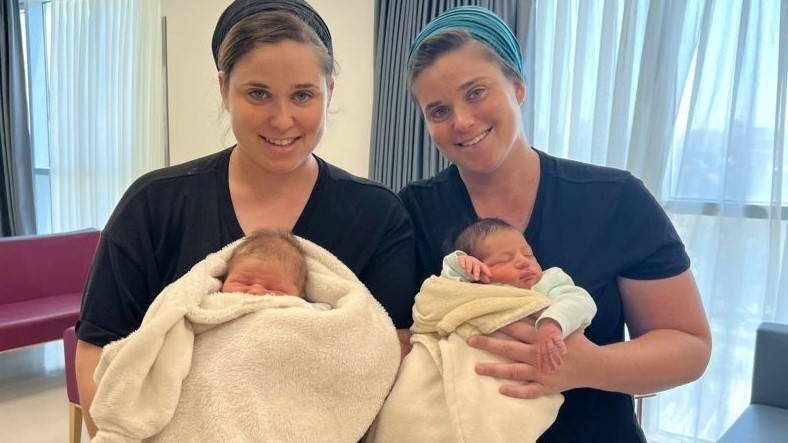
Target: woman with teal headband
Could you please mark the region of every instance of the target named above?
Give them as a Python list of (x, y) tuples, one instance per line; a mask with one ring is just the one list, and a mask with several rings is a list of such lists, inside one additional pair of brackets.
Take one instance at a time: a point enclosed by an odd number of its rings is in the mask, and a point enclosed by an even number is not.
[[(500, 330), (509, 338), (475, 335), (468, 344), (509, 359), (511, 363), (493, 364), (483, 361), (468, 369), (482, 376), (510, 380), (499, 383), (499, 393), (514, 399), (529, 399), (560, 392), (566, 397), (554, 424), (537, 440), (541, 442), (619, 442), (646, 441), (634, 412), (633, 395), (665, 390), (695, 380), (702, 374), (710, 358), (711, 336), (685, 248), (669, 218), (639, 179), (624, 171), (557, 158), (531, 147), (524, 133), (521, 106), (527, 95), (521, 52), (516, 37), (499, 17), (482, 7), (460, 7), (448, 11), (426, 25), (413, 42), (408, 59), (410, 93), (421, 110), (432, 139), (451, 166), (429, 179), (410, 183), (399, 194), (415, 222), (420, 278), (439, 274), (446, 242), (458, 227), (480, 217), (498, 217), (521, 229), (544, 267), (559, 266), (592, 295), (599, 311), (589, 328), (568, 338), (564, 364), (553, 373), (535, 370), (535, 329), (525, 322), (516, 322)], [(632, 340), (625, 342), (625, 326)], [(414, 420), (436, 419), (428, 416)]]

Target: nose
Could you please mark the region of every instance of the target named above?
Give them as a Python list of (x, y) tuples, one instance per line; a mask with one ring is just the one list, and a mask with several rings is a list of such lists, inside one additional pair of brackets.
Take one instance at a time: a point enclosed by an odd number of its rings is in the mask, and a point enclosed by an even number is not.
[(289, 129), (293, 122), (293, 117), (289, 102), (285, 100), (279, 100), (272, 105), (270, 123), (276, 129), (283, 131)]
[(258, 284), (253, 284), (249, 286), (248, 291), (249, 294), (257, 295), (261, 295), (264, 294), (265, 289), (262, 285)]
[(518, 255), (516, 258), (515, 263), (516, 267), (520, 269), (529, 267), (529, 261), (526, 256), (522, 255)]
[(460, 132), (465, 132), (472, 128), (473, 124), (475, 120), (473, 114), (469, 108), (462, 106), (457, 106), (454, 110), (454, 114), (453, 123), (455, 131)]

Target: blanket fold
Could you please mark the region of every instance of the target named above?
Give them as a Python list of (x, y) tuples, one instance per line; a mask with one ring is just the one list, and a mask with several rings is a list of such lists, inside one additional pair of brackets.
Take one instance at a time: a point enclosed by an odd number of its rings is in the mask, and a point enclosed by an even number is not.
[(506, 397), (498, 392), (499, 385), (510, 381), (476, 375), (474, 367), (478, 362), (511, 363), (500, 356), (467, 346), (466, 339), (474, 334), (490, 334), (515, 321), (534, 321), (526, 317), (548, 306), (551, 301), (541, 293), (511, 287), (460, 282), (438, 277), (429, 277), (422, 286), (413, 307), (414, 324), (411, 328), (414, 347), (402, 363), (394, 386), (364, 441), (382, 443), (412, 441), (427, 441), (435, 443), (533, 442), (553, 423), (564, 398), (559, 393), (528, 400)]
[(357, 442), (372, 422), (392, 384), (399, 362), (399, 343), (394, 326), (385, 311), (350, 270), (328, 251), (299, 237), (307, 257), (308, 273), (307, 293), (311, 301), (330, 304), (332, 310), (315, 310), (306, 300), (291, 296), (259, 296), (219, 293), (227, 259), (240, 240), (207, 257), (162, 291), (148, 310), (140, 328), (129, 336), (106, 346), (94, 376), (98, 387), (90, 412), (99, 430), (94, 442), (146, 441), (179, 442), (186, 441)]

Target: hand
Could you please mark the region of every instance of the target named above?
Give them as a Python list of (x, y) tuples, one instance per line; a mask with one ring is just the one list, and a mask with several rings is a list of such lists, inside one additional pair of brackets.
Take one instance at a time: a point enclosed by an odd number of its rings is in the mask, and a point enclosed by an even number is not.
[(554, 320), (549, 318), (545, 318), (539, 322), (539, 326), (537, 330), (538, 343), (537, 352), (537, 366), (540, 371), (547, 372), (554, 372), (563, 362), (562, 355), (568, 353), (564, 342), (562, 330), (559, 324)]
[(482, 335), (472, 336), (467, 343), (473, 347), (483, 349), (513, 361), (512, 363), (480, 363), (475, 366), (477, 374), (510, 380), (515, 383), (504, 384), (499, 388), (499, 393), (512, 397), (528, 399), (551, 393), (558, 393), (571, 389), (589, 386), (587, 373), (585, 365), (591, 358), (597, 346), (591, 342), (579, 331), (572, 334), (566, 339), (565, 346), (570, 350), (557, 370), (552, 372), (540, 372), (537, 367), (537, 331), (531, 324), (519, 321), (506, 326), (498, 331), (507, 335), (514, 340)]
[(491, 273), (488, 266), (475, 257), (468, 255), (458, 255), (458, 263), (465, 273), (466, 278), (471, 281), (480, 281), (483, 283), (490, 283)]

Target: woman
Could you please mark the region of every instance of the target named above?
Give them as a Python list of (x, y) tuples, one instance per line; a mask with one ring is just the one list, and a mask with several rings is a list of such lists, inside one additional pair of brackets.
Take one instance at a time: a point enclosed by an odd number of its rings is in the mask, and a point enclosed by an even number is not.
[[(591, 293), (599, 309), (586, 334), (574, 334), (566, 340), (569, 350), (562, 366), (553, 373), (536, 371), (536, 332), (520, 321), (501, 330), (517, 341), (508, 341), (486, 336), (474, 336), (468, 343), (516, 361), (509, 364), (477, 364), (477, 374), (512, 380), (499, 388), (502, 395), (529, 399), (548, 393), (564, 392), (566, 400), (554, 425), (543, 434), (539, 441), (646, 441), (634, 415), (632, 395), (668, 389), (695, 380), (702, 374), (710, 358), (711, 340), (709, 328), (684, 246), (663, 210), (638, 179), (626, 172), (552, 157), (531, 147), (524, 133), (520, 107), (526, 97), (522, 57), (516, 38), (502, 20), (484, 8), (462, 7), (448, 11), (426, 25), (412, 44), (408, 64), (410, 92), (421, 109), (434, 143), (453, 164), (432, 178), (409, 184), (399, 193), (414, 220), (421, 277), (439, 273), (444, 251), (443, 244), (457, 226), (479, 217), (498, 217), (521, 229), (544, 267), (561, 266), (576, 282)], [(633, 340), (624, 341), (624, 326)]]
[[(335, 64), (329, 30), (318, 14), (303, 0), (236, 0), (222, 13), (214, 32), (212, 46), (223, 104), (229, 114), (237, 146), (188, 163), (155, 171), (138, 179), (124, 195), (105, 228), (86, 287), (81, 316), (77, 326), (78, 344), (76, 365), (80, 397), (84, 412), (88, 412), (96, 387), (92, 377), (103, 346), (128, 335), (138, 327), (148, 307), (163, 288), (181, 276), (206, 255), (243, 236), (261, 228), (289, 230), (324, 247), (344, 262), (380, 301), (400, 330), (411, 325), (410, 309), (417, 287), (413, 260), (402, 260), (415, 255), (412, 225), (397, 196), (379, 184), (355, 177), (312, 154), (321, 139), (334, 83)], [(94, 436), (96, 430), (87, 414), (88, 431)]]

